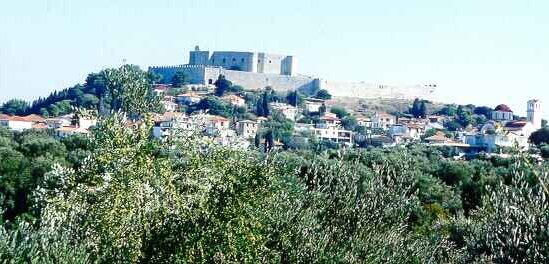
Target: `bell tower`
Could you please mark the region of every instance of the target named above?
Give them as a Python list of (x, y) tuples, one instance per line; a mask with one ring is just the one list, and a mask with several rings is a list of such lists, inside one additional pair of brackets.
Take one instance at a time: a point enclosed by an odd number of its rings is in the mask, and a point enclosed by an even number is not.
[(527, 120), (533, 124), (536, 129), (540, 129), (542, 125), (542, 106), (541, 101), (536, 99), (532, 99), (527, 102)]

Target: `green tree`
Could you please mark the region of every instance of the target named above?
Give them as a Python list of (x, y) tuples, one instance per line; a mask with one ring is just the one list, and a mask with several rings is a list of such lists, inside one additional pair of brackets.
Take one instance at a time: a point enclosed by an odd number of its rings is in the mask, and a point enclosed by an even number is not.
[(414, 98), (416, 99), (414, 100), (412, 106), (409, 110), (409, 113), (413, 115), (415, 118), (420, 117), (420, 100), (418, 98)]
[(348, 130), (354, 130), (357, 128), (358, 124), (356, 117), (352, 116), (345, 116), (345, 117), (341, 119), (341, 123), (344, 128)]
[(319, 108), (319, 115), (322, 116), (326, 113), (326, 108), (325, 104), (322, 104)]
[(544, 127), (532, 133), (529, 138), (529, 141), (536, 145), (541, 146), (539, 145), (545, 144), (549, 144), (549, 127)]
[(297, 91), (289, 91), (286, 97), (288, 104), (295, 106), (299, 106), (303, 105), (304, 100), (304, 96)]
[(171, 80), (171, 82), (172, 86), (177, 88), (187, 84), (189, 83), (189, 76), (183, 71), (179, 70), (175, 72), (175, 73)]
[(316, 98), (325, 100), (329, 100), (333, 97), (332, 96), (327, 90), (323, 89), (319, 90), (318, 90), (314, 96)]
[(439, 112), (438, 110), (438, 114), (447, 116), (452, 117), (456, 115), (457, 113), (457, 106), (455, 105), (445, 105)]
[(228, 104), (217, 97), (213, 96), (209, 96), (200, 100), (196, 105), (192, 107), (191, 112), (197, 110), (208, 110), (208, 114), (209, 113), (213, 115), (220, 115), (226, 117), (230, 117), (233, 113), (233, 108)]
[(345, 108), (341, 106), (333, 106), (330, 108), (330, 112), (337, 115), (338, 118), (343, 118), (349, 115), (349, 114)]
[(18, 99), (11, 99), (3, 104), (1, 108), (0, 107), (0, 112), (11, 115), (25, 115), (30, 106), (29, 105), (26, 101)]
[(270, 92), (266, 90), (262, 93), (261, 97), (257, 100), (256, 105), (256, 114), (259, 116), (267, 117), (271, 114), (270, 105), (271, 99)]
[(428, 109), (425, 101), (422, 101), (419, 108), (419, 115), (418, 117), (422, 118), (426, 118), (428, 114)]
[(215, 91), (215, 95), (218, 96), (222, 96), (231, 88), (232, 84), (233, 83), (226, 79), (224, 75), (219, 75), (217, 80), (216, 80), (214, 84), (216, 88)]
[(139, 69), (139, 67), (132, 65), (124, 65), (117, 69), (108, 69), (102, 72), (108, 94), (111, 100), (110, 108), (114, 110), (120, 110), (129, 114), (133, 118), (148, 112), (159, 112), (162, 108), (160, 100), (153, 92), (148, 81), (146, 72)]

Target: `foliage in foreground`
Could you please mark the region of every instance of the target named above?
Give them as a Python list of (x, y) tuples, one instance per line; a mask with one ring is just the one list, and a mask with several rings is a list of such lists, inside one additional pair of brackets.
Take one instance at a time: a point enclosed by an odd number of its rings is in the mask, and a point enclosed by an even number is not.
[[(23, 223), (0, 232), (0, 260), (9, 263), (27, 262), (42, 263), (367, 263), (453, 263), (492, 262), (499, 263), (546, 262), (548, 254), (548, 185), (547, 166), (520, 159), (507, 171), (500, 168), (487, 170), (480, 160), (469, 165), (449, 161), (433, 163), (433, 153), (420, 155), (417, 150), (338, 152), (321, 154), (288, 152), (263, 154), (252, 151), (241, 151), (215, 145), (203, 137), (179, 138), (162, 144), (150, 139), (150, 121), (134, 128), (125, 126), (123, 114), (115, 114), (101, 122), (91, 141), (90, 154), (76, 167), (55, 166), (53, 170), (45, 175), (40, 187), (34, 193), (35, 205), (41, 217), (31, 225)], [(485, 183), (486, 190), (476, 190), (478, 181)], [(462, 192), (460, 200), (453, 198), (456, 191)]]

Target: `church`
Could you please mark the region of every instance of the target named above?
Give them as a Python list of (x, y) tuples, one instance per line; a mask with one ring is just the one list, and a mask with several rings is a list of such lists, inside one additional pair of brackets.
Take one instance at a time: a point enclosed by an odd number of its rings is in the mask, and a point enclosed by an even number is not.
[(466, 143), (476, 147), (481, 147), (490, 152), (495, 150), (498, 147), (513, 147), (517, 145), (522, 149), (528, 149), (529, 145), (529, 138), (531, 134), (542, 127), (542, 104), (540, 100), (534, 99), (527, 102), (527, 116), (526, 120), (515, 120), (513, 113), (510, 107), (504, 104), (498, 105), (492, 112), (490, 121), (483, 125), (479, 132), (475, 134), (466, 136), (465, 144)]

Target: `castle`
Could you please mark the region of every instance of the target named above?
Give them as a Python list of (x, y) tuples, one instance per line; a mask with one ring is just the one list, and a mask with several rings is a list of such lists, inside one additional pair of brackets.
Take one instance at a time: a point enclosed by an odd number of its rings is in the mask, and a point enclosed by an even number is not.
[(432, 99), (436, 86), (432, 84), (426, 85), (386, 85), (362, 82), (343, 82), (331, 81), (316, 77), (302, 75), (297, 73), (297, 60), (294, 56), (273, 54), (258, 52), (246, 52), (216, 51), (211, 54), (207, 51), (202, 51), (198, 46), (189, 54), (189, 63), (176, 66), (154, 66), (149, 68), (150, 71), (163, 76), (163, 82), (169, 82), (177, 71), (182, 71), (187, 75), (191, 84), (200, 84), (204, 85), (213, 84), (217, 79), (219, 75), (223, 75), (234, 84), (239, 85), (251, 90), (259, 90), (269, 86), (278, 91), (292, 91), (296, 90), (308, 93), (312, 93), (320, 89), (326, 89), (334, 96), (362, 98), (407, 99), (421, 98), (426, 99)]

